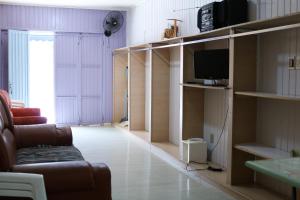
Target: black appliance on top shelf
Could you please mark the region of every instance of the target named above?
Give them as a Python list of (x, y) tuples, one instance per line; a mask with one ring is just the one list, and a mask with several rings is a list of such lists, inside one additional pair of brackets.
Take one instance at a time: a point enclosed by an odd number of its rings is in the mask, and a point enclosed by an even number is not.
[(247, 0), (224, 0), (220, 2), (213, 2), (204, 6), (199, 9), (198, 14), (198, 28), (199, 28), (201, 32), (209, 31), (215, 29), (223, 27), (237, 24), (245, 22), (247, 22), (248, 18), (248, 5)]

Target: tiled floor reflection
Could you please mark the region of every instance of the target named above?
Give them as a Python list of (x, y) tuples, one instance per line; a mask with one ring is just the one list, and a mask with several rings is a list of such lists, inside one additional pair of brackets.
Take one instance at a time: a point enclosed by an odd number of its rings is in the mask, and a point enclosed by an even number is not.
[(101, 128), (93, 127), (81, 127), (77, 128), (73, 128), (74, 139), (74, 143), (81, 151), (86, 160), (93, 162), (104, 162), (110, 167), (112, 175), (112, 192), (113, 200), (188, 200), (226, 200), (233, 199), (221, 191), (203, 182), (197, 182), (187, 176), (171, 166), (151, 153), (147, 147), (137, 141), (127, 134), (118, 129), (106, 127)]

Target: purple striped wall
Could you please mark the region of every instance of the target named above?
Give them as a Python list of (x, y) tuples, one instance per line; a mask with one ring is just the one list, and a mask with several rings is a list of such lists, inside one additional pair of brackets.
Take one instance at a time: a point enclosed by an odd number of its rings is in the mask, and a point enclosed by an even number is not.
[[(37, 30), (45, 30), (63, 32), (72, 32), (95, 33), (103, 33), (102, 22), (106, 15), (109, 11), (90, 10), (84, 9), (55, 8), (47, 7), (24, 6), (6, 5), (0, 5), (0, 25), (1, 29), (14, 29)], [(127, 30), (125, 26), (123, 26), (123, 31)], [(125, 12), (122, 13), (126, 16)]]
[[(0, 5), (0, 29), (5, 30), (9, 29), (24, 30), (33, 30), (50, 31), (70, 33), (84, 33), (103, 34), (103, 30), (102, 23), (108, 11), (77, 9), (58, 8), (26, 6), (4, 5)], [(103, 97), (103, 122), (112, 122), (112, 51), (113, 49), (126, 46), (126, 22), (119, 32), (113, 35), (108, 40), (106, 37), (103, 41), (104, 47), (102, 54), (98, 57), (102, 57), (103, 69), (103, 81), (104, 87), (102, 95)], [(1, 68), (0, 75), (1, 76), (3, 69), (4, 64), (0, 64)], [(122, 12), (125, 19), (126, 17), (126, 12)], [(0, 88), (3, 87), (0, 80)], [(95, 48), (90, 48), (91, 52)], [(62, 85), (60, 87), (68, 87), (66, 86)]]

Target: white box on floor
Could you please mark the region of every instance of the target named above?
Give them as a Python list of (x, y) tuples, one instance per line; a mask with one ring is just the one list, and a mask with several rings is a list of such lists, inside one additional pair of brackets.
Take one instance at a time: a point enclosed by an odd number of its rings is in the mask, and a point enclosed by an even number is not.
[(193, 162), (202, 163), (207, 163), (207, 143), (201, 138), (193, 138), (191, 139), (182, 141), (183, 145), (183, 161), (187, 163)]

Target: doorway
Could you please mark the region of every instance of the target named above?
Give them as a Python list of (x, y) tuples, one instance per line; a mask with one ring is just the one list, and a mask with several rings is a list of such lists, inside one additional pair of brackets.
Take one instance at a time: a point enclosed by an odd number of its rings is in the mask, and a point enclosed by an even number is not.
[(54, 79), (54, 32), (29, 32), (28, 42), (29, 68), (28, 78), (29, 82), (29, 106), (32, 107), (40, 108), (42, 116), (48, 117), (47, 118), (48, 123), (55, 123), (55, 102)]

